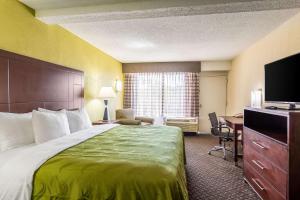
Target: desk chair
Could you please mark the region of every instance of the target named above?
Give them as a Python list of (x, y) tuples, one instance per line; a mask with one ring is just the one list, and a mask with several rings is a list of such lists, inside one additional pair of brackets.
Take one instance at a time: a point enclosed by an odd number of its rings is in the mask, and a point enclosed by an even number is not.
[[(210, 156), (212, 151), (217, 151), (222, 150), (223, 152), (223, 159), (226, 159), (226, 152), (228, 151), (232, 152), (232, 150), (227, 148), (226, 147), (226, 142), (228, 142), (233, 141), (233, 137), (234, 137), (230, 132), (230, 128), (225, 125), (226, 124), (219, 123), (215, 112), (211, 113), (209, 113), (209, 117), (211, 124), (211, 131), (212, 135), (219, 138), (219, 144), (218, 146), (214, 146), (208, 153)], [(227, 129), (227, 131), (223, 133), (223, 129)]]

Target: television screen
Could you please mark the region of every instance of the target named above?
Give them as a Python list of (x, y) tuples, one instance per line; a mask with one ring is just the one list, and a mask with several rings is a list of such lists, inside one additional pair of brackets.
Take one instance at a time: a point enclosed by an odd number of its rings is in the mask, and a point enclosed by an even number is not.
[(300, 52), (299, 54), (291, 56), (269, 64), (265, 65), (265, 101), (270, 102), (300, 102)]

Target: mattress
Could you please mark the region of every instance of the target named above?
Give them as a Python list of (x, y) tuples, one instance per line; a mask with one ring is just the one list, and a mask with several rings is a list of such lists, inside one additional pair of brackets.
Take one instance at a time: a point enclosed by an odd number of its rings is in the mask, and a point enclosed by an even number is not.
[[(30, 173), (26, 173), (25, 179), (16, 179), (27, 182), (24, 187), (20, 187), (10, 197), (7, 192), (13, 193), (8, 187), (6, 191), (0, 191), (0, 197), (6, 197), (1, 195), (5, 194), (12, 199), (98, 199), (114, 199), (118, 200), (123, 199), (127, 200), (131, 199), (160, 200), (186, 200), (188, 197), (184, 165), (184, 146), (182, 133), (180, 129), (175, 127), (159, 126), (113, 126), (96, 134), (95, 129), (89, 137), (80, 132), (80, 138), (85, 138), (70, 145), (65, 145), (54, 153), (41, 156), (38, 156), (40, 161), (30, 169), (32, 179), (26, 180), (26, 177), (30, 177)], [(59, 139), (56, 143), (62, 143)], [(62, 142), (67, 142), (67, 138)], [(15, 175), (10, 174), (10, 178)], [(11, 168), (10, 173), (14, 172)], [(26, 147), (30, 149), (35, 147)], [(51, 148), (50, 144), (47, 148)]]

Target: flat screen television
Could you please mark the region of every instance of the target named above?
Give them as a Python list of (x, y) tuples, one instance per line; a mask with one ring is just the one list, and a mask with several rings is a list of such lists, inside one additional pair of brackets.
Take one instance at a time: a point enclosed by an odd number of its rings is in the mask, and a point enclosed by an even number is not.
[(265, 101), (267, 102), (282, 103), (286, 103), (290, 104), (290, 109), (295, 109), (295, 105), (300, 103), (300, 53), (274, 62), (265, 65)]

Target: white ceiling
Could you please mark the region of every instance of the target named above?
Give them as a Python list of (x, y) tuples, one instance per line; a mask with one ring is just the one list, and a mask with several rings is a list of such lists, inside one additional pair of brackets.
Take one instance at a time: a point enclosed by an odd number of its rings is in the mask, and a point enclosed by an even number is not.
[(123, 63), (136, 62), (190, 61), (209, 60), (230, 60), (259, 39), (263, 37), (300, 11), (294, 7), (300, 7), (300, 3), (296, 0), (267, 0), (255, 1), (237, 0), (233, 1), (225, 0), (198, 1), (192, 0), (188, 1), (168, 0), (161, 3), (155, 0), (150, 1), (122, 0), (67, 0), (63, 1), (55, 0), (21, 0), (26, 4), (35, 9), (37, 17), (47, 23), (59, 24), (65, 28)]
[(146, 19), (137, 19), (122, 21), (112, 21), (85, 23), (63, 24), (61, 25), (80, 37), (85, 39), (122, 62), (149, 62), (172, 61), (222, 60), (231, 59), (240, 53), (240, 52), (275, 28), (298, 11), (281, 10), (279, 11), (271, 11), (251, 13), (214, 14), (210, 15), (179, 17), (156, 18)]

